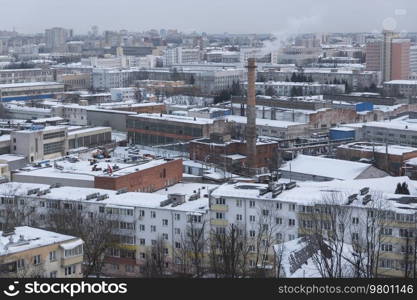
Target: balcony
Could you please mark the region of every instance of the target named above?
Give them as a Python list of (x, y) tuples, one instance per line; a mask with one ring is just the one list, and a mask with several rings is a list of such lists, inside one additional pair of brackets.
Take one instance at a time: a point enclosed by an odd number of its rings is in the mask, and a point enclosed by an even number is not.
[(215, 212), (227, 212), (228, 210), (228, 205), (216, 204), (215, 204), (211, 206), (211, 210)]
[(216, 226), (220, 226), (224, 227), (228, 225), (228, 221), (225, 219), (212, 219), (211, 221), (211, 225)]
[(83, 262), (83, 255), (77, 255), (79, 256), (65, 257), (61, 258), (61, 266), (64, 267), (76, 264), (79, 264)]

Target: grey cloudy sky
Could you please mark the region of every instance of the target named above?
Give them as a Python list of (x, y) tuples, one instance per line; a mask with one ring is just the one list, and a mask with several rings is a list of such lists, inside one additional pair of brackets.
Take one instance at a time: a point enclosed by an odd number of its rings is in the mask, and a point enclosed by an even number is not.
[(58, 26), (75, 29), (75, 33), (85, 33), (94, 25), (98, 25), (100, 30), (113, 29), (126, 29), (134, 31), (140, 31), (155, 28), (177, 28), (186, 32), (195, 30), (199, 32), (219, 33), (226, 32), (233, 33), (290, 32), (333, 32), (380, 31), (384, 23), (394, 25), (398, 31), (417, 31), (417, 6), (415, 0), (284, 0), (98, 0), (0, 0), (0, 31), (14, 28), (19, 32), (29, 33), (40, 32), (49, 27)]

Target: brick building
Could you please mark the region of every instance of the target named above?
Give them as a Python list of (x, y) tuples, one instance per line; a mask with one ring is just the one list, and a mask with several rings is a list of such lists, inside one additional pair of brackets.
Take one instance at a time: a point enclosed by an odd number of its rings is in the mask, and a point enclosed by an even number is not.
[(394, 145), (387, 145), (379, 143), (365, 142), (357, 142), (338, 146), (336, 157), (339, 159), (357, 161), (365, 159), (373, 163), (373, 165), (380, 169), (385, 171), (394, 176), (403, 175), (403, 166), (404, 162), (413, 158), (417, 157), (417, 148)]
[(197, 118), (158, 114), (140, 114), (138, 115), (130, 115), (127, 119), (127, 127), (129, 143), (145, 145), (163, 145), (189, 141), (196, 138), (209, 137), (212, 132), (224, 132), (226, 128), (224, 120), (218, 120)]
[[(189, 151), (191, 159), (207, 163), (214, 163), (226, 168), (228, 171), (240, 173), (247, 165), (247, 144), (243, 141), (235, 140), (231, 140), (226, 137), (224, 141), (217, 139), (212, 134), (211, 139), (200, 139), (191, 141), (189, 145)], [(265, 168), (273, 170), (278, 168), (278, 143), (258, 140), (256, 146), (256, 168), (259, 169)]]
[(182, 169), (183, 171), (182, 159), (174, 159), (172, 160), (167, 159), (163, 160), (155, 160), (145, 164), (135, 166), (131, 172), (123, 170), (110, 174), (95, 176), (94, 179), (94, 187), (96, 188), (116, 190), (126, 189), (131, 192), (152, 192), (177, 183), (182, 180)]

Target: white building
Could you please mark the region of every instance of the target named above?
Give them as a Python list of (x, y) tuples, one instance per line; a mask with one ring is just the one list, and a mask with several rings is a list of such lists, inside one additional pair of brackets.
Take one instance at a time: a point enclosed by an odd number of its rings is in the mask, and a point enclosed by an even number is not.
[(177, 48), (170, 48), (166, 49), (164, 57), (164, 66), (170, 66), (178, 64), (196, 64), (200, 62), (200, 50), (196, 49), (190, 49), (179, 47), (175, 47)]
[[(116, 276), (136, 276), (141, 270), (148, 249), (160, 239), (164, 240), (164, 252), (170, 266), (176, 263), (175, 254), (181, 246), (184, 237), (187, 233), (189, 226), (201, 227), (208, 234), (209, 227), (207, 219), (209, 189), (214, 187), (209, 184), (179, 184), (157, 193), (124, 193), (116, 191), (89, 188), (63, 187), (52, 188), (48, 185), (20, 183), (7, 183), (0, 186), (0, 195), (10, 195), (10, 190), (15, 190), (14, 199), (24, 200), (24, 205), (33, 206), (37, 215), (46, 215), (51, 207), (60, 208), (75, 206), (87, 212), (91, 212), (107, 218), (113, 220), (115, 225), (114, 232), (120, 236), (120, 247), (109, 249), (107, 254), (112, 260), (105, 267), (105, 273)], [(0, 205), (0, 223), (4, 223), (5, 219), (1, 213), (5, 208), (4, 200)], [(19, 205), (23, 205), (22, 201), (18, 201)], [(41, 221), (37, 218), (37, 222)]]
[(135, 97), (135, 88), (114, 88), (110, 89), (111, 96), (111, 100), (114, 101), (122, 101), (122, 102), (136, 98)]

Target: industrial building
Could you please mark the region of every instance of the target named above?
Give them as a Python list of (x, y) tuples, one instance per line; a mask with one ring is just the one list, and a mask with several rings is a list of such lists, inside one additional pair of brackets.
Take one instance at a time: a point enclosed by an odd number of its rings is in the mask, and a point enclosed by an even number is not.
[(23, 101), (36, 100), (50, 98), (54, 98), (55, 95), (64, 92), (64, 84), (59, 83), (55, 82), (30, 82), (26, 83), (0, 84), (0, 102), (17, 101)]
[(161, 145), (174, 144), (178, 142), (186, 142), (196, 138), (209, 137), (212, 132), (223, 132), (226, 128), (224, 120), (219, 120), (196, 118), (178, 116), (161, 114), (145, 114), (131, 115), (127, 116), (127, 129), (129, 142), (134, 144), (149, 145)]

